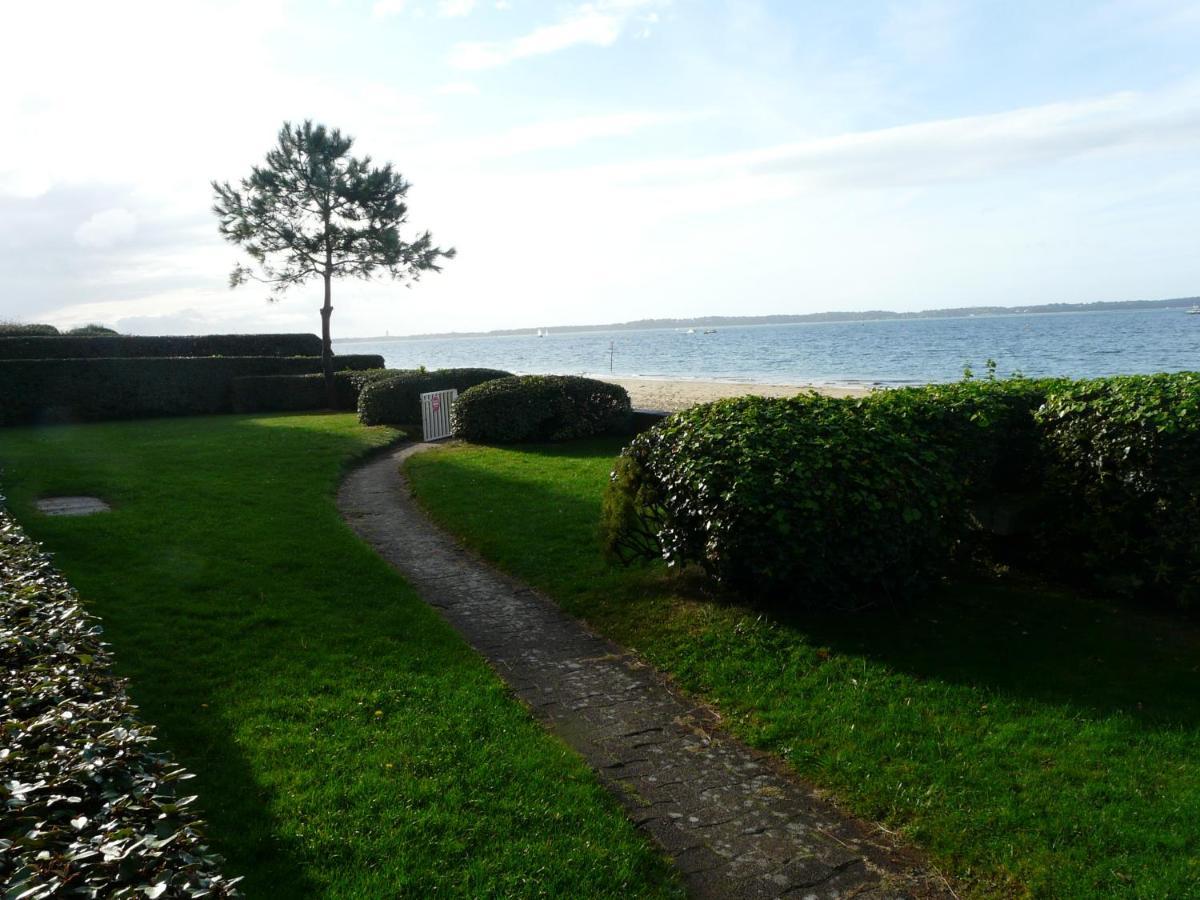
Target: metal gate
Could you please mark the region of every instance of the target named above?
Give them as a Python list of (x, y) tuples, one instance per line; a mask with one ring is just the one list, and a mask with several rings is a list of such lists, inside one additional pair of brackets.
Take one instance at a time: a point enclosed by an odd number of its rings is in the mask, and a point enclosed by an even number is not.
[(458, 393), (456, 389), (419, 394), (422, 413), (423, 439), (429, 441), (447, 438), (452, 435), (451, 418), (451, 410)]

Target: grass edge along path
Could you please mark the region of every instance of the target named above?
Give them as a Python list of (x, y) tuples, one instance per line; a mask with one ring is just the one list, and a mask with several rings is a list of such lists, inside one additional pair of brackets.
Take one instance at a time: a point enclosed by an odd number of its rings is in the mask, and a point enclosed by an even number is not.
[(911, 608), (854, 617), (773, 617), (707, 592), (704, 586), (660, 568), (620, 570), (603, 563), (595, 536), (599, 497), (620, 442), (602, 440), (563, 445), (504, 448), (450, 445), (410, 459), (406, 472), (419, 500), (436, 520), (491, 562), (538, 587), (604, 635), (637, 650), (691, 691), (714, 704), (736, 734), (786, 760), (801, 776), (832, 792), (849, 811), (901, 833), (928, 851), (964, 894), (976, 896), (1147, 897), (1200, 895), (1200, 691), (1196, 691), (1200, 638), (1196, 626), (1014, 583), (961, 584)]
[[(481, 660), (339, 518), (331, 498), (347, 463), (393, 440), (395, 431), (363, 428), (349, 415), (209, 417), (0, 431), (0, 480), (16, 518), (49, 550), (101, 623), (144, 718), (157, 726), (160, 742), (198, 775), (193, 785), (213, 843), (250, 896), (345, 897), (464, 895), (678, 896), (678, 882), (665, 860), (640, 836), (578, 758), (534, 723)], [(112, 502), (113, 512), (86, 518), (48, 518), (32, 511), (33, 500), (49, 494), (96, 494)]]

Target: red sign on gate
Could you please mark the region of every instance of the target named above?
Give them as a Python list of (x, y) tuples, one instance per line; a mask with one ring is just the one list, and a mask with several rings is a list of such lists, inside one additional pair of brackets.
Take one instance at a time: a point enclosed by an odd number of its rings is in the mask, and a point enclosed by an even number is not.
[(440, 412), (441, 402), (440, 395), (436, 394), (431, 398), (431, 409), (434, 414)]

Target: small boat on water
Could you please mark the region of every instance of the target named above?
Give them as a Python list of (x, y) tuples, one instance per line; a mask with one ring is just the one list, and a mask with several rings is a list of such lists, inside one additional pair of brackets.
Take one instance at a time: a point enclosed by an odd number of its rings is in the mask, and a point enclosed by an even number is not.
[(717, 333), (716, 329), (709, 329), (703, 331), (703, 334), (713, 334)]
[(1190, 315), (1200, 315), (1200, 304), (1195, 304), (1185, 312)]

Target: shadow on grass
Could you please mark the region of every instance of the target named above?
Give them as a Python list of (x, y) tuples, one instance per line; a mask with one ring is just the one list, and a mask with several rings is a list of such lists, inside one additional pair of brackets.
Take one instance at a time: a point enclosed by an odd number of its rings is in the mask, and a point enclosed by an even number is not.
[[(615, 568), (601, 558), (596, 531), (595, 467), (612, 460), (620, 442), (606, 441), (504, 449), (516, 461), (512, 468), (471, 466), (468, 500), (481, 509), (458, 508), (454, 515), (477, 521), (471, 532), (478, 548), (493, 560), (555, 594), (576, 615), (617, 620), (664, 612), (646, 601), (656, 593), (768, 617), (785, 630), (813, 645), (868, 658), (919, 678), (971, 686), (1044, 703), (1066, 705), (1082, 714), (1101, 717), (1121, 712), (1149, 729), (1196, 725), (1200, 720), (1200, 693), (1194, 689), (1200, 669), (1200, 626), (1180, 616), (1146, 612), (1113, 602), (1053, 589), (1016, 577), (999, 580), (959, 580), (908, 606), (875, 607), (853, 615), (755, 608), (707, 585), (693, 573), (667, 575), (654, 567)], [(488, 536), (488, 501), (505, 497), (503, 520), (519, 521), (529, 538), (516, 547)], [(561, 463), (591, 464), (593, 477), (550, 490), (548, 479), (524, 477), (522, 473)], [(452, 452), (439, 465), (455, 465)], [(506, 527), (498, 520), (493, 531)]]

